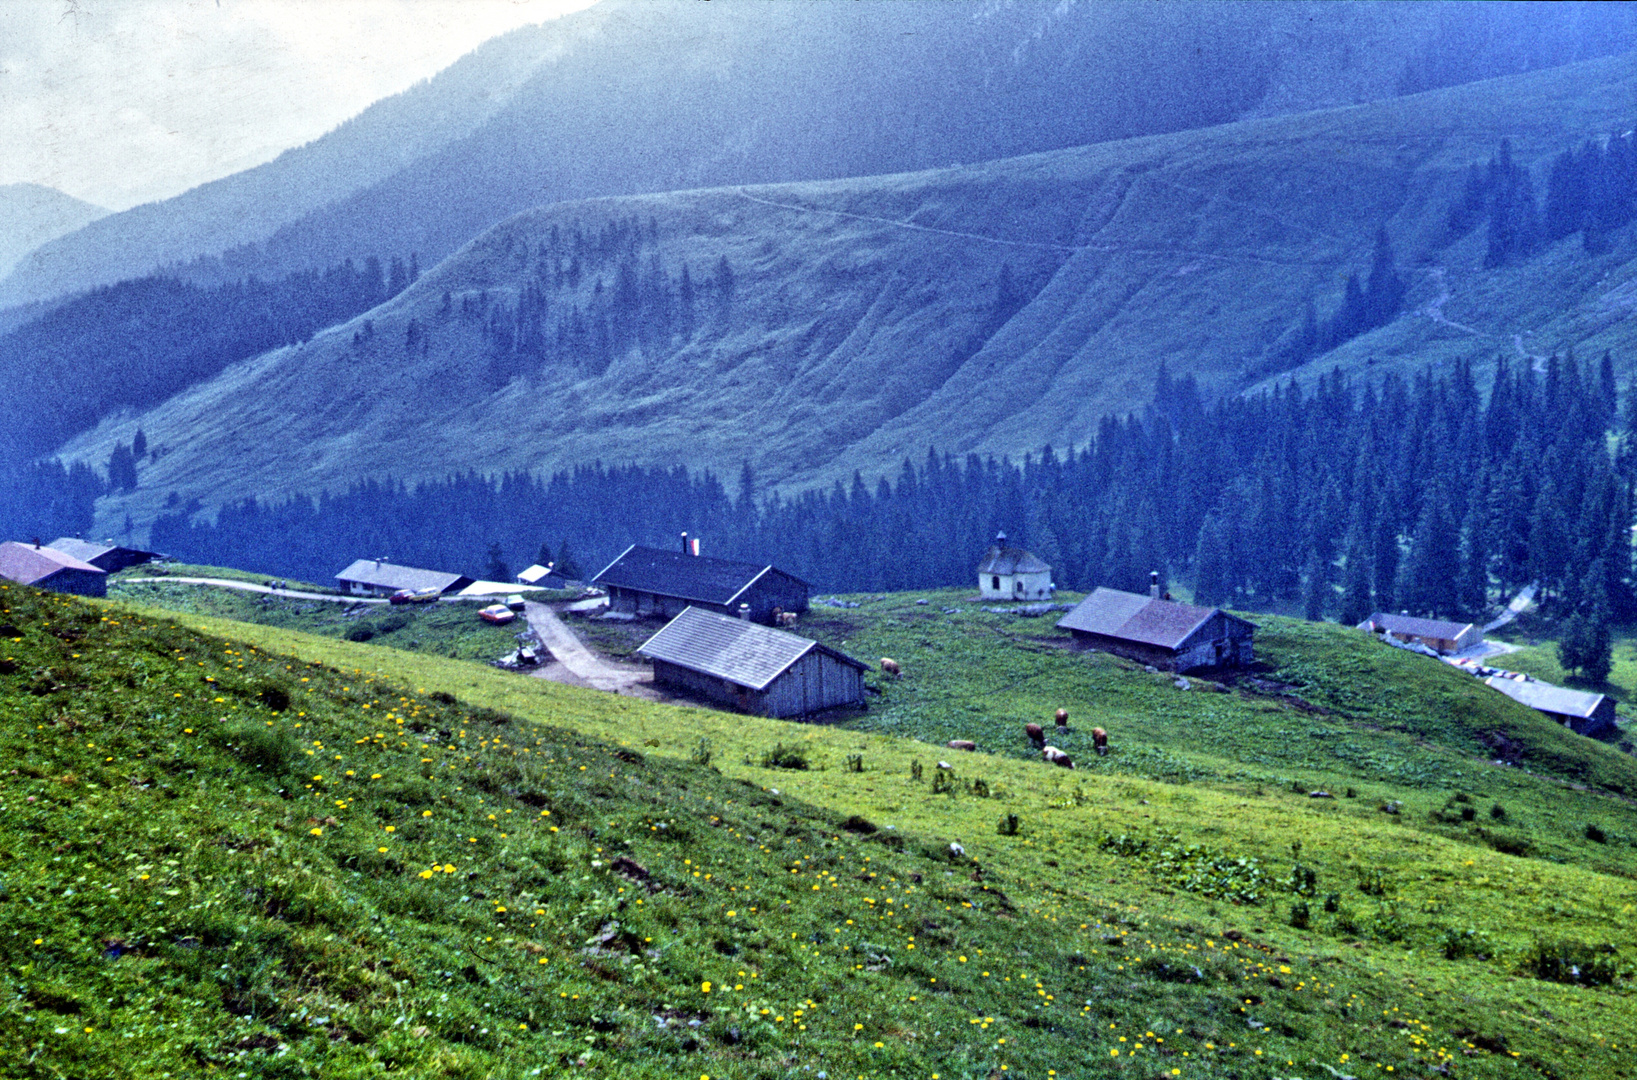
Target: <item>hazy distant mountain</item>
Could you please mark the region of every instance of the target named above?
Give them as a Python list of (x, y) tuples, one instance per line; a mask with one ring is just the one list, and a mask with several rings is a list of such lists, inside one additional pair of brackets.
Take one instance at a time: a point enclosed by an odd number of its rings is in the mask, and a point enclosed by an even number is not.
[(40, 245), (78, 229), (108, 214), (106, 209), (74, 198), (52, 188), (30, 183), (0, 184), (0, 276), (4, 275), (22, 256)]
[(1389, 268), (1407, 291), (1378, 325), (1305, 362), (1375, 374), (1467, 360), (1485, 372), (1498, 355), (1532, 358), (1565, 346), (1588, 358), (1613, 348), (1623, 383), (1637, 354), (1637, 236), (1628, 222), (1595, 239), (1538, 237), (1528, 255), (1493, 254), (1494, 226), (1453, 224), (1470, 178), (1506, 174), (1490, 162), (1507, 136), (1514, 169), (1531, 169), (1542, 192), (1553, 157), (1624, 122), (1637, 82), (1637, 55), (1370, 104), (897, 176), (578, 201), (532, 210), (489, 230), (387, 303), (309, 341), (244, 362), (156, 408), (73, 441), (66, 455), (100, 465), (141, 426), (151, 451), (134, 493), (105, 501), (104, 519), (150, 521), (172, 494), (207, 502), (336, 489), (368, 477), (429, 478), (464, 470), (556, 469), (587, 461), (692, 464), (730, 475), (748, 461), (765, 482), (788, 488), (884, 471), (927, 449), (995, 455), (1085, 443), (1103, 417), (1142, 406), (1161, 362), (1214, 395), (1305, 361), (1292, 347), (1309, 304), (1327, 325), (1354, 300), (1351, 275), (1377, 294), (1378, 229), (1390, 237)]
[(1518, 5), (1501, 14), (1470, 4), (1037, 3), (1032, 0), (950, 3), (767, 3), (746, 1), (610, 0), (591, 9), (492, 41), (431, 81), (377, 105), (334, 132), (259, 168), (115, 216), (37, 252), (0, 286), (0, 307), (50, 297), (222, 252), (184, 269), (194, 280), (273, 276), (367, 256), (417, 252), (427, 266), (497, 221), (534, 205), (584, 197), (885, 173), (982, 160), (1358, 101), (1609, 52), (1637, 43), (1637, 15), (1622, 5)]

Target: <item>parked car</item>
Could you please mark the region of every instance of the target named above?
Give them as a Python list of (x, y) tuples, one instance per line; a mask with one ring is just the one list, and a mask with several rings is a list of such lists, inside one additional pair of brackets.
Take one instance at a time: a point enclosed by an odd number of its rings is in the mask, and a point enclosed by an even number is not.
[(525, 598), (520, 594), (513, 594), (508, 596), (505, 603), (508, 608), (515, 612), (522, 612), (525, 608)]
[(400, 589), (388, 596), (390, 605), (400, 605), (412, 602), (415, 595), (414, 590), (404, 589)]
[(496, 603), (482, 609), (478, 613), (479, 617), (491, 623), (498, 624), (508, 623), (516, 619), (517, 615), (504, 604)]

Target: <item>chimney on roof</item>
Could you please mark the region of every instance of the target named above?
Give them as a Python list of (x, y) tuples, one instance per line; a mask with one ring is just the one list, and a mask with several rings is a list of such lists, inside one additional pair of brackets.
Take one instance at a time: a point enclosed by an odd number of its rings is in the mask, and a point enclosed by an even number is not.
[(750, 617), (750, 604), (743, 602), (739, 605), (738, 612), (738, 617), (742, 620), (749, 621)]
[(690, 549), (688, 533), (684, 531), (680, 534), (681, 538), (681, 550), (684, 555), (690, 554)]
[(41, 540), (37, 537), (33, 537), (33, 545), (35, 549), (41, 549)]
[(995, 544), (999, 547), (1005, 547), (1007, 538), (1003, 530), (996, 533)]
[(1160, 574), (1156, 571), (1151, 571), (1150, 579), (1149, 594), (1152, 599), (1159, 599), (1161, 594), (1160, 585)]

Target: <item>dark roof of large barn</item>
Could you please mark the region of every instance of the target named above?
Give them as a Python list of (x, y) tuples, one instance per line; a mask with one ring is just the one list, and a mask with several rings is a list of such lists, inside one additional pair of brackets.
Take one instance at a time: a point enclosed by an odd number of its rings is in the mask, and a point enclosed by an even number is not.
[(812, 640), (742, 619), (690, 606), (637, 649), (643, 655), (708, 674), (760, 692), (798, 660), (814, 650), (866, 671), (866, 664)]
[[(1107, 588), (1100, 586), (1058, 622), (1059, 627), (1176, 650), (1207, 620), (1221, 609), (1200, 607)], [(1226, 618), (1254, 626), (1245, 620), (1227, 614)]]
[(1487, 685), (1536, 710), (1568, 716), (1587, 718), (1593, 716), (1604, 700), (1604, 695), (1577, 691), (1538, 681), (1522, 681), (1499, 676), (1490, 676), (1484, 680)]
[(71, 555), (49, 547), (39, 547), (17, 542), (0, 543), (0, 576), (25, 585), (31, 585), (67, 568), (102, 575), (103, 570)]
[(1030, 552), (1020, 548), (1005, 546), (998, 543), (989, 548), (976, 573), (982, 575), (1006, 575), (1049, 572), (1052, 568)]
[(397, 565), (377, 560), (359, 559), (335, 576), (340, 581), (361, 583), (372, 587), (397, 590), (403, 589), (418, 590), (435, 588), (442, 591), (472, 583), (472, 579), (464, 575)]
[(678, 552), (633, 544), (592, 580), (593, 584), (626, 588), (638, 591), (715, 605), (728, 605), (758, 579), (776, 568), (768, 566), (683, 554)]
[(48, 546), (87, 563), (92, 563), (97, 559), (111, 553), (127, 552), (152, 558), (158, 553), (112, 544), (99, 544), (72, 537), (61, 537), (52, 541)]
[(1367, 621), (1397, 635), (1454, 640), (1473, 625), (1402, 615), (1397, 615), (1377, 612), (1371, 615)]

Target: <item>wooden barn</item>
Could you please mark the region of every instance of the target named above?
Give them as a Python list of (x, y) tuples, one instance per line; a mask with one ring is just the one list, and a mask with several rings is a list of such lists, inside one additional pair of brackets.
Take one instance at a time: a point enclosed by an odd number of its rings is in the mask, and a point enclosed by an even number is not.
[(998, 534), (977, 569), (979, 593), (981, 599), (1010, 600), (1038, 600), (1051, 598), (1054, 587), (1051, 578), (1051, 567), (1028, 551), (1007, 545), (1007, 535), (1003, 532)]
[(1373, 614), (1357, 628), (1375, 632), (1387, 633), (1402, 641), (1416, 641), (1440, 653), (1456, 653), (1482, 643), (1482, 631), (1474, 625), (1378, 612)]
[(99, 544), (72, 537), (61, 537), (51, 542), (48, 546), (111, 574), (132, 566), (148, 563), (159, 557), (158, 553), (110, 544)]
[(0, 578), (41, 589), (86, 596), (105, 597), (107, 573), (102, 569), (53, 548), (14, 542), (0, 543)]
[(1525, 680), (1504, 676), (1490, 676), (1484, 680), (1485, 684), (1540, 712), (1550, 719), (1582, 735), (1594, 736), (1615, 727), (1615, 702), (1605, 695), (1576, 691), (1535, 680)]
[(1056, 624), (1071, 631), (1076, 640), (1089, 647), (1123, 656), (1163, 670), (1181, 672), (1204, 668), (1246, 666), (1254, 661), (1254, 624), (1216, 608), (1205, 608), (1158, 598), (1156, 585), (1148, 596), (1099, 587)]
[(675, 618), (690, 606), (733, 616), (739, 615), (741, 605), (748, 605), (749, 618), (756, 622), (772, 625), (775, 609), (798, 613), (808, 611), (809, 584), (770, 565), (742, 563), (633, 544), (590, 582), (607, 590), (610, 611), (638, 617)]
[(435, 589), (442, 593), (458, 592), (474, 582), (470, 576), (397, 565), (381, 560), (359, 559), (336, 575), (340, 591), (356, 595), (388, 596), (400, 590), (413, 590)]
[(746, 713), (782, 718), (803, 716), (833, 708), (863, 704), (866, 664), (814, 641), (748, 621), (689, 606), (637, 650), (653, 662), (655, 682)]

